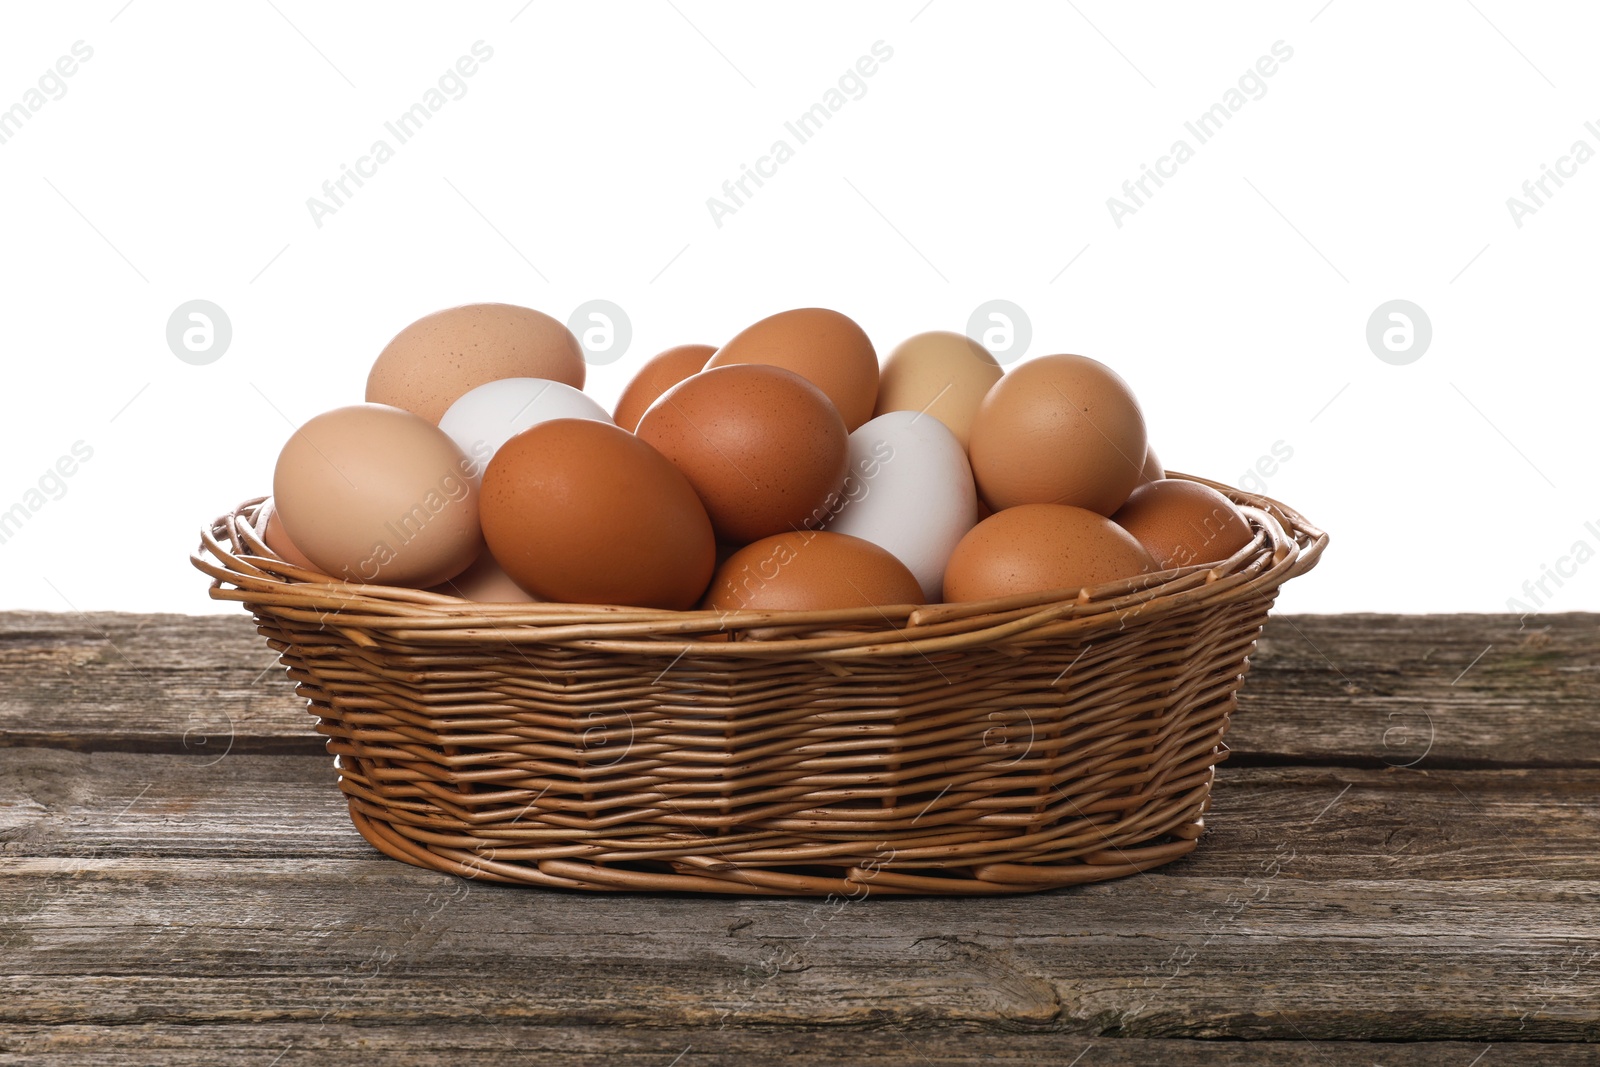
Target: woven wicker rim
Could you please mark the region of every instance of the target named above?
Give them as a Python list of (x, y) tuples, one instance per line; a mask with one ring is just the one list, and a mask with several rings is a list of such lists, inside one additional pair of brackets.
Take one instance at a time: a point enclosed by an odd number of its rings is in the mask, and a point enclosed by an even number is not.
[(347, 582), (282, 561), (263, 541), (253, 521), (264, 496), (249, 500), (205, 529), (190, 562), (212, 578), (210, 597), (270, 608), (276, 616), (333, 627), (359, 645), (375, 644), (364, 630), (378, 629), (398, 639), (438, 646), (528, 641), (608, 652), (745, 657), (806, 655), (820, 659), (883, 655), (918, 655), (990, 644), (1048, 627), (1051, 637), (1124, 627), (1137, 617), (1156, 618), (1204, 603), (1222, 603), (1274, 594), (1280, 585), (1316, 565), (1329, 536), (1282, 502), (1193, 475), (1171, 472), (1167, 475), (1219, 490), (1244, 510), (1255, 532), (1251, 542), (1224, 561), (1176, 568), (1082, 589), (1046, 591), (976, 602), (817, 611), (723, 610), (673, 611), (625, 606), (552, 603), (481, 603), (410, 588)]

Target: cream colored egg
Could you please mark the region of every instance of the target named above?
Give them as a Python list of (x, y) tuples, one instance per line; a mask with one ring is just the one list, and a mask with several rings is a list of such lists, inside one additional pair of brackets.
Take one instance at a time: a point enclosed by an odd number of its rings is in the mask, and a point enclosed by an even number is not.
[(528, 593), (515, 583), (489, 552), (484, 551), (476, 562), (460, 574), (433, 587), (429, 591), (476, 602), (493, 603), (521, 603), (536, 602), (540, 599)]
[(517, 377), (549, 379), (582, 390), (587, 370), (580, 344), (565, 324), (535, 309), (499, 303), (481, 303), (439, 310), (410, 324), (392, 338), (371, 367), (366, 387), (366, 401), (401, 407), (436, 424), (453, 402), (471, 389), (494, 380)]
[(428, 587), (465, 571), (482, 550), (477, 489), (468, 475), (469, 460), (436, 425), (410, 412), (378, 403), (340, 407), (311, 418), (294, 433), (282, 450), (274, 471), (273, 500), (287, 536), (321, 572), (352, 582)]
[(983, 398), (1004, 373), (995, 359), (980, 343), (960, 334), (943, 330), (918, 334), (902, 342), (889, 354), (881, 372), (875, 415), (896, 411), (927, 412), (949, 428), (964, 450), (967, 446), (971, 425)]

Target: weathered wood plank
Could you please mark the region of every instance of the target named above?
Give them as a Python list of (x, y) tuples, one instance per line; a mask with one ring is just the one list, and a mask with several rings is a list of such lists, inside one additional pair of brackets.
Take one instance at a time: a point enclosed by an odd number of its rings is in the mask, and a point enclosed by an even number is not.
[[(1240, 758), (1253, 762), (1318, 762), (1368, 766), (1600, 766), (1600, 615), (1518, 617), (1339, 615), (1276, 617), (1269, 621), (1228, 740)], [(0, 745), (171, 752), (213, 758), (220, 752), (314, 752), (322, 743), (266, 645), (243, 613), (217, 616), (0, 613), (0, 666), (8, 682), (0, 694)]]
[[(1592, 879), (1600, 883), (1600, 772), (1590, 770), (1388, 771), (1310, 767), (1253, 768), (1223, 765), (1218, 771), (1206, 836), (1192, 856), (1159, 872), (1245, 878), (1279, 868), (1285, 877), (1307, 879)], [(230, 756), (224, 760), (154, 754), (86, 753), (44, 748), (0, 749), (0, 779), (10, 786), (0, 797), (0, 856), (119, 857), (124, 856), (361, 858), (373, 853), (353, 829), (328, 756)]]
[(1258, 871), (1253, 877), (1155, 874), (1043, 896), (979, 900), (790, 900), (588, 895), (474, 884), (383, 859), (19, 858), (7, 861), (0, 883), (0, 1024), (123, 1025), (151, 1023), (304, 1022), (334, 1015), (366, 1025), (449, 1024), (480, 1011), (491, 1022), (612, 1023), (669, 1027), (720, 1025), (946, 1025), (1144, 1037), (1369, 1039), (1600, 1040), (1600, 894), (1593, 880), (1312, 879)]
[(323, 740), (312, 731), (312, 721), (276, 659), (247, 615), (192, 616), (109, 613), (63, 614), (0, 612), (0, 673), (7, 681), (0, 693), (0, 745), (42, 745), (86, 750), (159, 751), (214, 758), (224, 752), (320, 751)]
[(1594, 1064), (1595, 1049), (1581, 1045), (1446, 1042), (1406, 1044), (1351, 1042), (1330, 1043), (1101, 1039), (1051, 1033), (985, 1033), (955, 1028), (921, 1031), (883, 1027), (708, 1028), (669, 1030), (624, 1026), (531, 1026), (514, 1023), (376, 1027), (320, 1020), (316, 1023), (188, 1027), (167, 1025), (18, 1027), (0, 1035), (0, 1065), (69, 1064), (73, 1067), (121, 1067), (132, 1058), (179, 1067), (213, 1067), (218, 1063), (292, 1066), (354, 1055), (361, 1061), (404, 1067), (553, 1063), (603, 1067), (744, 1067), (756, 1063), (949, 1065), (955, 1067), (1083, 1063), (1084, 1067), (1259, 1067), (1297, 1063), (1336, 1067), (1583, 1067)]
[(1273, 617), (1266, 626), (1228, 736), (1229, 746), (1252, 762), (1316, 762), (1398, 766), (1600, 766), (1600, 614), (1530, 616), (1482, 615), (1348, 615)]

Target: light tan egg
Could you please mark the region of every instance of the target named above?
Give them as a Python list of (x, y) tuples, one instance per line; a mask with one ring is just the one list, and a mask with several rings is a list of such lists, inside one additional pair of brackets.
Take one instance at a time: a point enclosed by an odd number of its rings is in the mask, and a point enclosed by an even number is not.
[(271, 550), (286, 562), (310, 570), (320, 570), (297, 547), (284, 529), (283, 524), (272, 499), (268, 498), (258, 510), (255, 522), (258, 534)]
[(366, 401), (401, 407), (437, 424), (448, 408), (465, 393), (488, 382), (508, 378), (549, 379), (582, 390), (586, 368), (580, 344), (564, 323), (533, 309), (508, 304), (484, 303), (463, 305), (432, 313), (403, 328), (384, 348), (370, 370), (366, 388)]
[(963, 335), (948, 331), (931, 331), (908, 338), (891, 351), (881, 370), (875, 416), (898, 410), (916, 411), (936, 418), (952, 431), (963, 448), (967, 448), (972, 422), (985, 395), (1002, 376), (1002, 369), (992, 355), (979, 343)]
[(273, 499), (286, 533), (319, 571), (348, 581), (426, 587), (453, 577), (471, 565), (483, 548), (478, 516), (478, 498), (468, 458), (441, 429), (416, 414), (386, 405), (364, 404), (339, 408), (313, 417), (297, 430), (280, 453), (274, 473)]
[(521, 603), (536, 602), (540, 599), (528, 593), (515, 583), (488, 551), (484, 551), (475, 563), (457, 576), (433, 587), (428, 591), (476, 602), (491, 603)]

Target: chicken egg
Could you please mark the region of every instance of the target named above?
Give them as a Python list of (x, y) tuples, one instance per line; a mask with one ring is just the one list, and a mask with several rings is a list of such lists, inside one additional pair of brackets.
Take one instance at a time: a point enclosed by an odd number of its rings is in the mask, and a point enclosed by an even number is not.
[(1249, 544), (1254, 535), (1246, 515), (1227, 497), (1208, 486), (1188, 480), (1163, 478), (1137, 487), (1126, 502), (1111, 518), (1143, 544), (1161, 569), (1222, 561)]
[(649, 406), (664, 392), (690, 376), (701, 371), (715, 351), (713, 346), (698, 344), (686, 344), (667, 349), (647, 361), (627, 384), (618, 400), (614, 413), (615, 424), (631, 432), (636, 430), (640, 419)]
[(258, 535), (274, 553), (287, 563), (315, 572), (320, 569), (297, 548), (284, 529), (281, 517), (277, 513), (274, 501), (270, 497), (257, 509), (255, 524)]
[(498, 379), (523, 377), (553, 380), (580, 390), (584, 386), (586, 366), (580, 344), (565, 324), (534, 309), (499, 303), (481, 303), (454, 307), (430, 314), (405, 327), (384, 348), (370, 370), (366, 388), (366, 401), (404, 408), (436, 424), (454, 401), (474, 387)]
[(1147, 446), (1145, 456), (1140, 475), (1140, 485), (1166, 478), (1165, 470), (1159, 458), (1153, 448)]
[(706, 370), (736, 364), (762, 364), (786, 368), (815, 384), (837, 406), (848, 433), (872, 417), (879, 384), (879, 367), (873, 346), (861, 327), (845, 315), (828, 309), (804, 308), (779, 313), (752, 324), (722, 346), (706, 364)]
[(273, 500), (286, 533), (319, 571), (350, 581), (424, 587), (449, 579), (467, 568), (482, 550), (476, 487), (469, 476), (470, 462), (454, 442), (432, 423), (408, 411), (386, 405), (364, 404), (338, 408), (311, 418), (293, 434), (280, 453), (274, 473)]
[(948, 331), (932, 331), (909, 337), (889, 353), (881, 372), (875, 414), (879, 416), (892, 411), (912, 411), (931, 415), (950, 429), (963, 449), (967, 447), (971, 425), (983, 398), (1002, 376), (1002, 368), (983, 345), (961, 334)]
[(524, 590), (501, 568), (490, 552), (484, 551), (479, 559), (459, 575), (431, 588), (430, 592), (457, 597), (468, 601), (490, 603), (520, 603), (535, 602), (539, 599)]
[(944, 581), (944, 599), (953, 602), (979, 601), (1019, 594), (1060, 590), (1064, 597), (1075, 597), (1080, 589), (1145, 573), (1156, 569), (1150, 554), (1132, 535), (1102, 515), (1076, 506), (1053, 504), (1023, 504), (1001, 510), (974, 526), (955, 548), (947, 566)]
[(974, 420), (969, 443), (971, 463), (980, 494), (995, 511), (1026, 503), (1050, 503), (1083, 507), (1107, 517), (1122, 504), (1139, 481), (1147, 450), (1145, 423), (1138, 404), (1126, 382), (1102, 363), (1079, 355), (1048, 355), (1019, 364), (999, 380), (985, 397)]
[(735, 364), (705, 370), (668, 389), (644, 414), (636, 435), (659, 451), (683, 473), (702, 500), (720, 539), (741, 544), (783, 531), (820, 524), (827, 516), (831, 497), (844, 482), (849, 438), (838, 411), (819, 388), (799, 375), (779, 367)]
[(716, 570), (702, 606), (713, 610), (826, 610), (925, 603), (918, 582), (908, 568), (885, 549), (859, 538), (833, 532), (806, 530), (781, 533), (757, 541), (736, 551)]
[(490, 461), (484, 475), (480, 509), (486, 543), (497, 562), (520, 587), (544, 600), (675, 609), (691, 608), (703, 594), (715, 563), (715, 539), (705, 509), (685, 476), (649, 444), (610, 423), (572, 418), (542, 422), (509, 439)]
[(580, 418), (611, 424), (611, 416), (596, 401), (566, 384), (538, 378), (506, 378), (485, 383), (468, 391), (451, 404), (439, 421), (439, 426), (467, 455), (473, 465), (472, 476), (480, 485), (483, 470), (493, 455), (510, 437), (538, 423), (558, 418)]
[(856, 536), (887, 549), (913, 572), (926, 602), (940, 601), (945, 566), (954, 547), (977, 521), (977, 496), (966, 454), (952, 431), (930, 413), (900, 410), (882, 414), (865, 423), (850, 435), (848, 470), (839, 503), (823, 527), (829, 531)]

